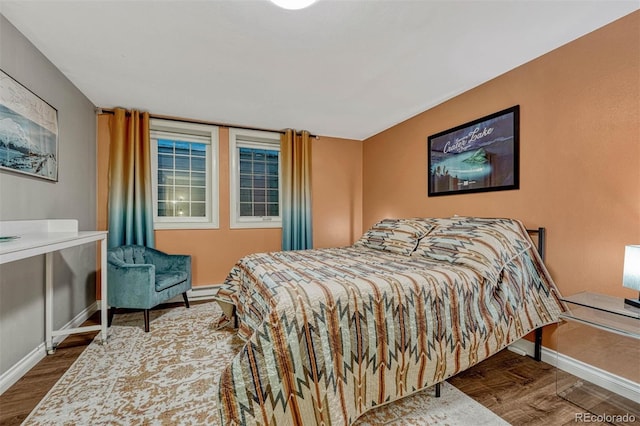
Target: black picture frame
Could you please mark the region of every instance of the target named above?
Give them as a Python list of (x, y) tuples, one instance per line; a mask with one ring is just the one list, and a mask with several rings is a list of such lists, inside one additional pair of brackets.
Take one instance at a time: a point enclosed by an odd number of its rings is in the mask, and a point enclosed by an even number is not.
[(428, 197), (437, 196), (519, 189), (519, 105), (517, 105), (435, 134), (428, 137), (427, 146), (428, 157), (427, 162), (427, 177)]

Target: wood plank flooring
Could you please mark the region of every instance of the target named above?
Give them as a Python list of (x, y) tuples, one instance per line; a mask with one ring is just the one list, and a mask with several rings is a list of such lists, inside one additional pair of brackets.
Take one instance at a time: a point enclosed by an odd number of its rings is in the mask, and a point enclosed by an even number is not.
[[(556, 368), (543, 362), (536, 362), (532, 358), (516, 354), (508, 350), (503, 350), (490, 358), (448, 380), (453, 385), (513, 425), (517, 426), (534, 425), (551, 425), (555, 426), (576, 425), (576, 415), (587, 411), (556, 395)], [(574, 376), (566, 375), (564, 380), (575, 380)], [(606, 425), (607, 423), (594, 422), (589, 425)]]
[[(556, 371), (553, 366), (519, 355), (507, 350), (503, 351), (450, 379), (450, 383), (494, 412), (514, 426), (535, 425), (576, 425), (576, 413), (584, 413), (585, 411), (556, 395)], [(2, 395), (0, 395), (0, 425), (6, 426), (20, 425), (30, 412), (71, 365), (98, 332), (90, 332), (70, 336), (62, 342), (54, 354), (46, 357)], [(100, 317), (96, 314), (86, 322), (86, 325), (98, 323)], [(589, 425), (598, 426), (607, 423), (589, 423)]]

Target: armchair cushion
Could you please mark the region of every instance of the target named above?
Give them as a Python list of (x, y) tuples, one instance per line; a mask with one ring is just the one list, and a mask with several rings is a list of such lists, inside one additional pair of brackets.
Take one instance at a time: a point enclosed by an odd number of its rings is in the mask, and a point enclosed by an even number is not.
[(187, 271), (171, 271), (166, 273), (156, 273), (155, 286), (156, 291), (161, 291), (165, 289), (180, 283), (186, 281), (188, 277)]

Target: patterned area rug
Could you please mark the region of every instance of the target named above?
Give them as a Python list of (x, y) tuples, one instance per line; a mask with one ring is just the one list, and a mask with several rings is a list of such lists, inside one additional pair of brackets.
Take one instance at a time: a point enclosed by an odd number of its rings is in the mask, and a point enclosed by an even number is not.
[[(192, 305), (191, 309), (180, 307), (151, 312), (151, 331), (144, 334), (142, 313), (117, 314), (109, 331), (108, 344), (104, 346), (96, 341), (92, 342), (22, 424), (26, 425), (87, 425), (110, 424), (218, 425), (217, 395), (218, 377), (226, 364), (243, 345), (231, 330), (214, 331), (211, 326), (221, 311), (215, 302)], [(367, 413), (355, 423), (359, 426), (390, 425), (493, 426), (509, 425), (489, 410), (447, 383), (443, 383), (441, 398), (434, 398), (432, 388)]]

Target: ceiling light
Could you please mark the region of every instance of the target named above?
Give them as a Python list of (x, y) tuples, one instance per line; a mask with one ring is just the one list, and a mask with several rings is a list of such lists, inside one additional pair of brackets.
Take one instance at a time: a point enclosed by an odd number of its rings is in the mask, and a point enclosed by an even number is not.
[(280, 7), (290, 10), (297, 10), (305, 8), (312, 4), (317, 0), (269, 0), (273, 3)]

